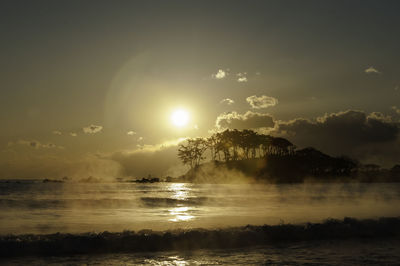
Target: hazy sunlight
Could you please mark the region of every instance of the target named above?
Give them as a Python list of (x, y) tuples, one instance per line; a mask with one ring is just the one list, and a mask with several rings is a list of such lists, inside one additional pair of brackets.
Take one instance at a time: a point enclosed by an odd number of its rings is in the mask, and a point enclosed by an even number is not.
[(170, 118), (173, 125), (177, 127), (183, 127), (187, 125), (190, 119), (189, 112), (183, 109), (177, 109), (173, 111)]

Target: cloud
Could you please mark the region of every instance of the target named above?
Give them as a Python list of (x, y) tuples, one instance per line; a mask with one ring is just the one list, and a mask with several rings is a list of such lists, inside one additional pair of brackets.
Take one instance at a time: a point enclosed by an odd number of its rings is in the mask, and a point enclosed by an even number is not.
[(177, 156), (178, 144), (186, 139), (181, 137), (180, 139), (172, 140), (155, 145), (144, 145), (139, 149), (131, 151), (123, 151), (115, 152), (105, 157), (119, 163), (123, 171), (123, 175), (140, 178), (142, 177), (146, 177), (150, 174), (157, 177), (169, 175), (176, 176), (183, 174), (189, 169), (183, 167)]
[(142, 142), (144, 138), (142, 137), (140, 137), (136, 140), (140, 142), (141, 140)]
[(91, 177), (92, 180), (100, 180), (104, 182), (113, 181), (120, 176), (121, 168), (120, 164), (118, 162), (108, 159), (103, 159), (95, 154), (89, 154), (81, 156), (68, 158), (48, 154), (20, 152), (13, 154), (8, 154), (7, 158), (3, 158), (0, 162), (0, 177), (8, 179), (15, 178), (29, 178), (42, 179), (46, 178), (53, 179), (61, 179), (68, 176), (68, 180), (73, 182), (82, 180)]
[[(32, 153), (15, 149), (9, 149), (0, 153), (0, 178), (40, 178), (61, 179), (66, 176), (73, 182), (87, 179), (103, 181), (103, 182), (114, 181), (118, 177), (147, 177), (148, 173), (159, 178), (167, 175), (178, 176), (189, 170), (182, 165), (177, 156), (177, 146), (184, 138), (179, 139), (171, 140), (155, 145), (145, 145), (140, 149), (129, 151), (117, 151), (105, 154), (99, 153), (90, 153), (74, 157), (64, 157), (60, 154)], [(34, 141), (19, 141), (18, 145), (25, 145), (30, 148), (30, 142), (35, 142), (32, 146), (39, 147), (47, 146)], [(17, 145), (15, 142), (8, 145)]]
[(257, 109), (266, 108), (272, 106), (276, 106), (274, 105), (278, 104), (278, 100), (276, 98), (264, 95), (260, 96), (253, 95), (248, 97), (247, 96), (246, 100), (251, 106), (252, 108)]
[(230, 99), (231, 98), (227, 98), (220, 101), (221, 104), (231, 105), (235, 103), (234, 100)]
[(248, 74), (245, 72), (241, 73), (237, 73), (237, 81), (241, 83), (243, 82), (247, 82), (248, 80), (246, 76)]
[[(314, 119), (297, 118), (289, 121), (277, 121), (270, 115), (250, 111), (244, 114), (239, 114), (236, 112), (224, 113), (218, 116), (216, 120), (216, 127), (218, 130), (231, 129), (252, 129), (271, 135), (284, 137), (288, 139), (300, 148), (312, 146), (322, 151), (334, 156), (347, 155), (354, 158), (359, 159), (363, 162), (372, 162), (382, 164), (383, 166), (390, 167), (397, 163), (400, 156), (400, 123), (389, 116), (379, 112), (366, 113), (358, 110), (347, 110), (318, 117)], [(397, 107), (391, 107), (398, 114), (400, 111)]]
[(216, 74), (212, 74), (212, 77), (216, 79), (222, 79), (226, 77), (228, 75), (227, 72), (221, 69), (220, 68)]
[(102, 131), (103, 127), (102, 126), (94, 125), (93, 124), (89, 126), (83, 128), (83, 132), (87, 134), (94, 134)]
[(62, 132), (57, 130), (54, 130), (52, 133), (55, 135), (62, 135)]
[(338, 155), (345, 154), (359, 158), (366, 157), (361, 153), (365, 153), (366, 149), (383, 145), (386, 143), (393, 143), (398, 142), (398, 136), (400, 131), (398, 122), (393, 121), (390, 117), (378, 112), (367, 114), (365, 112), (356, 110), (349, 110), (335, 113), (327, 114), (312, 121), (304, 118), (298, 118), (286, 122), (279, 120), (276, 133), (287, 137), (300, 147), (311, 146), (333, 155)]
[(63, 147), (62, 146), (58, 146), (52, 143), (42, 143), (38, 141), (34, 140), (19, 140), (15, 142), (10, 142), (9, 141), (8, 146), (13, 146), (18, 145), (25, 146), (36, 149), (51, 149), (56, 148), (63, 149)]
[(128, 130), (127, 135), (132, 136), (138, 134), (134, 131), (129, 131)]
[(372, 66), (371, 66), (363, 71), (368, 74), (375, 73), (377, 74), (381, 73), (381, 72), (377, 70), (377, 69)]
[(243, 82), (247, 82), (248, 81), (247, 77), (240, 77), (236, 80), (241, 83)]
[(71, 131), (70, 136), (75, 137), (77, 136), (77, 133), (73, 132), (72, 133)]
[(216, 120), (216, 125), (217, 129), (224, 129), (228, 128), (233, 129), (240, 129), (238, 130), (253, 128), (270, 128), (274, 127), (275, 123), (273, 118), (271, 115), (248, 111), (244, 114), (240, 114), (236, 112), (224, 113), (219, 115)]

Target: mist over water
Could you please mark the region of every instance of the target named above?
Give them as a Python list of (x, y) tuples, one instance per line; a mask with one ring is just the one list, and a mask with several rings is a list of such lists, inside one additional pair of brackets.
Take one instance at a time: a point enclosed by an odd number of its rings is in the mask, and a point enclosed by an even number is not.
[(279, 184), (275, 185), (247, 184), (205, 184), (171, 183), (142, 184), (132, 183), (44, 183), (40, 181), (0, 181), (0, 234), (21, 234), (28, 233), (43, 234), (59, 232), (71, 233), (133, 230), (137, 231), (142, 229), (163, 230), (182, 228), (223, 228), (233, 226), (313, 222), (319, 222), (329, 218), (341, 219), (345, 217), (363, 218), (400, 217), (400, 184), (389, 183), (365, 184), (354, 183), (338, 184)]

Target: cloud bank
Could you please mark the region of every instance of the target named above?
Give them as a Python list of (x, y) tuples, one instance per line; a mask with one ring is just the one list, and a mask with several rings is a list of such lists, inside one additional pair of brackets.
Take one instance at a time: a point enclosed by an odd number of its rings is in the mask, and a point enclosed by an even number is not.
[(0, 157), (4, 157), (0, 162), (0, 178), (32, 178), (41, 179), (45, 178), (56, 179), (61, 179), (67, 176), (69, 181), (76, 182), (110, 182), (114, 181), (119, 177), (132, 179), (146, 177), (150, 174), (156, 177), (163, 177), (167, 175), (178, 176), (186, 172), (189, 169), (181, 164), (177, 156), (177, 152), (178, 144), (185, 139), (170, 140), (157, 145), (144, 145), (139, 149), (133, 150), (117, 151), (109, 153), (90, 153), (74, 157), (67, 158), (47, 153), (30, 153), (26, 152), (18, 153), (10, 148), (15, 145), (24, 145), (35, 149), (51, 147), (31, 141), (20, 141), (17, 143), (10, 143), (7, 151), (0, 151)]
[(396, 146), (400, 144), (399, 137), (400, 128), (398, 122), (392, 120), (392, 118), (378, 112), (367, 114), (365, 112), (357, 110), (348, 110), (340, 112), (328, 114), (317, 118), (313, 121), (308, 119), (301, 118), (297, 118), (290, 121), (279, 121), (275, 134), (286, 136), (300, 147), (311, 146), (333, 155), (347, 155), (362, 159), (366, 159), (373, 155), (379, 154), (383, 162), (385, 157), (386, 163), (394, 163), (396, 158), (392, 156), (396, 149), (400, 156), (400, 151)]
[(168, 175), (178, 176), (187, 171), (187, 168), (182, 166), (177, 156), (177, 145), (170, 145), (168, 146), (162, 146), (158, 147), (152, 146), (144, 146), (143, 148), (133, 151), (122, 151), (116, 152), (108, 156), (107, 158), (119, 164), (122, 170), (122, 175), (134, 178), (138, 178), (147, 177), (149, 174), (153, 176), (160, 177)]
[[(334, 156), (347, 155), (368, 163), (377, 163), (390, 168), (393, 164), (400, 163), (400, 125), (399, 121), (394, 119), (379, 112), (373, 112), (368, 114), (363, 111), (355, 110), (348, 110), (328, 114), (311, 120), (299, 117), (289, 121), (282, 121), (276, 120), (272, 115), (248, 111), (244, 114), (240, 114), (236, 112), (224, 113), (218, 116), (216, 120), (216, 126), (217, 130), (231, 129), (252, 129), (271, 135), (284, 137), (288, 139), (300, 148), (312, 146), (324, 152)], [(392, 109), (397, 112), (397, 108)]]
[(246, 129), (263, 128), (267, 127), (270, 128), (274, 127), (275, 123), (272, 115), (255, 112), (249, 111), (244, 114), (240, 114), (236, 112), (224, 113), (219, 115), (216, 120), (216, 128), (220, 130), (229, 128), (230, 129), (240, 129), (238, 130)]

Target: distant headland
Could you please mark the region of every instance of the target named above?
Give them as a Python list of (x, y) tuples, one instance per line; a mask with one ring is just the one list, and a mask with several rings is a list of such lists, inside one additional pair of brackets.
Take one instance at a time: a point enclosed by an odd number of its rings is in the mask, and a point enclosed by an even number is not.
[[(296, 183), (308, 181), (323, 182), (400, 182), (400, 164), (396, 164), (390, 169), (384, 169), (374, 164), (362, 164), (356, 160), (345, 156), (333, 157), (311, 147), (299, 149), (287, 139), (257, 133), (251, 130), (238, 130), (234, 129), (216, 133), (208, 138), (197, 138), (189, 139), (179, 145), (178, 156), (183, 163), (191, 168), (187, 173), (175, 179), (184, 182), (197, 182), (218, 183), (242, 181), (277, 183)], [(205, 161), (208, 157), (209, 161)]]

